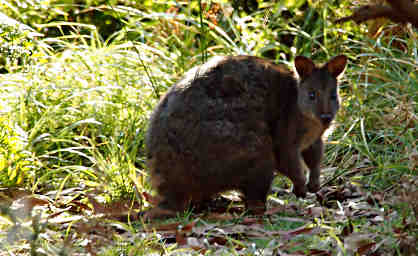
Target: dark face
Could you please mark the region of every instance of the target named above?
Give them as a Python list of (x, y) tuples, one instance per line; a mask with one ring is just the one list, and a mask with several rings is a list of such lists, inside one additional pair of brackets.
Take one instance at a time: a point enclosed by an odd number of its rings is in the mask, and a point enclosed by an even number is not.
[(312, 73), (302, 81), (298, 89), (298, 104), (299, 108), (305, 116), (311, 119), (318, 120), (321, 122), (324, 127), (328, 127), (330, 124), (339, 108), (339, 101), (336, 78), (331, 75), (324, 67), (320, 69), (314, 69)]
[(337, 89), (337, 78), (344, 70), (348, 59), (342, 54), (331, 59), (324, 66), (319, 67), (314, 64), (311, 59), (301, 56), (297, 56), (295, 59), (295, 67), (298, 74), (301, 79), (298, 89), (298, 105), (301, 112), (308, 118), (323, 125), (326, 129), (334, 118), (339, 106), (339, 101)]

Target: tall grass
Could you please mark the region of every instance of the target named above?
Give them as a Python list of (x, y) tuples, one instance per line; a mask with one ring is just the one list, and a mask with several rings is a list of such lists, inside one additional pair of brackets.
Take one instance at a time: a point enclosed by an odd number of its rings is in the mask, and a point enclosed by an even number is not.
[(361, 52), (355, 55), (352, 64), (347, 71), (343, 87), (343, 107), (338, 120), (339, 127), (336, 132), (335, 136), (338, 140), (338, 144), (329, 146), (327, 164), (338, 166), (340, 171), (353, 170), (353, 167), (366, 169), (370, 171), (364, 177), (362, 172), (358, 173), (372, 189), (383, 190), (392, 186), (394, 181), (398, 180), (405, 175), (416, 175), (416, 169), (411, 164), (408, 158), (416, 148), (418, 135), (417, 126), (417, 118), (418, 84), (416, 76), (418, 66), (416, 34), (413, 30), (405, 29), (404, 37), (389, 36), (383, 33), (375, 40), (356, 41), (350, 45), (348, 49), (357, 52), (360, 47)]
[[(265, 16), (271, 9), (279, 9), (278, 2), (249, 16), (228, 11), (229, 5), (221, 5), (215, 19), (204, 16), (214, 6), (204, 5), (199, 0), (198, 5), (167, 5), (165, 11), (146, 12), (120, 6), (112, 6), (112, 11), (123, 17), (129, 16), (125, 28), (112, 35), (106, 42), (102, 40), (93, 26), (90, 35), (65, 36), (54, 39), (54, 46), (62, 50), (50, 55), (44, 54), (36, 65), (31, 65), (31, 72), (10, 74), (2, 77), (1, 84), (3, 112), (2, 140), (7, 152), (17, 151), (14, 155), (2, 153), (2, 166), (10, 171), (0, 175), (4, 184), (30, 186), (34, 192), (84, 183), (94, 186), (116, 186), (122, 195), (132, 191), (132, 177), (144, 174), (143, 136), (149, 114), (163, 92), (180, 77), (183, 72), (211, 55), (247, 54), (275, 56), (277, 62), (289, 64), (296, 54), (311, 55), (320, 61), (341, 53), (349, 55), (350, 63), (342, 84), (343, 107), (338, 119), (338, 127), (332, 139), (338, 142), (328, 146), (326, 164), (336, 166), (343, 173), (352, 167), (346, 163), (354, 159), (359, 163), (365, 162), (373, 167), (374, 173), (364, 178), (375, 188), (388, 187), (393, 179), (411, 172), (405, 157), (416, 147), (416, 87), (416, 35), (412, 29), (406, 30), (400, 39), (383, 33), (378, 38), (365, 40), (358, 35), (363, 27), (335, 27), (330, 22), (336, 9), (314, 5), (301, 14), (290, 8), (288, 12), (295, 15), (293, 20), (284, 21), (275, 13), (269, 16), (269, 23), (265, 23)], [(50, 42), (51, 38), (44, 38), (44, 42)], [(67, 24), (57, 22), (59, 27)], [(10, 138), (19, 142), (15, 143)]]
[[(297, 8), (282, 9), (280, 3), (264, 3), (261, 10), (248, 15), (238, 12), (232, 12), (228, 3), (223, 3), (214, 20), (206, 15), (213, 6), (203, 5), (202, 1), (192, 1), (191, 5), (174, 3), (160, 4), (154, 11), (117, 6), (108, 7), (124, 21), (124, 28), (103, 40), (94, 26), (71, 24), (73, 33), (54, 38), (39, 38), (41, 44), (54, 46), (39, 49), (34, 55), (35, 61), (23, 71), (0, 75), (0, 187), (23, 187), (35, 193), (58, 192), (66, 188), (78, 188), (82, 197), (90, 191), (99, 190), (105, 199), (135, 198), (135, 191), (150, 191), (145, 167), (144, 136), (149, 115), (163, 93), (187, 70), (214, 55), (248, 54), (268, 57), (279, 63), (291, 65), (293, 58), (300, 54), (322, 61), (339, 54), (347, 55), (350, 61), (341, 85), (342, 107), (336, 121), (336, 128), (329, 138), (323, 167), (335, 167), (335, 173), (324, 172), (324, 181), (333, 184), (340, 182), (361, 182), (373, 190), (389, 190), (402, 176), (416, 176), (416, 166), (411, 164), (409, 157), (417, 147), (418, 52), (416, 31), (407, 27), (399, 34), (391, 34), (390, 28), (375, 38), (365, 37), (366, 27), (347, 24), (338, 27), (330, 22), (343, 12), (343, 8), (336, 8), (331, 1), (319, 1), (302, 12)], [(60, 27), (70, 25), (62, 22), (43, 26)], [(81, 27), (90, 29), (90, 33), (80, 33)], [(348, 6), (349, 1), (344, 1), (343, 6)], [(151, 240), (140, 240), (145, 244)]]

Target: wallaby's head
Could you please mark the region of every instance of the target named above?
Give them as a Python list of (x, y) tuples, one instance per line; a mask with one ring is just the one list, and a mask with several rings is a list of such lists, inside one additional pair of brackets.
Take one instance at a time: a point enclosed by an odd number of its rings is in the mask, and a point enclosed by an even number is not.
[(298, 88), (298, 107), (305, 117), (314, 120), (320, 121), (324, 127), (328, 127), (330, 123), (334, 118), (339, 106), (339, 100), (337, 86), (337, 78), (343, 71), (346, 65), (347, 59), (345, 55), (341, 55), (331, 59), (329, 62), (322, 66), (316, 66), (311, 59), (301, 56), (296, 57), (295, 62), (296, 70), (300, 78), (300, 82)]

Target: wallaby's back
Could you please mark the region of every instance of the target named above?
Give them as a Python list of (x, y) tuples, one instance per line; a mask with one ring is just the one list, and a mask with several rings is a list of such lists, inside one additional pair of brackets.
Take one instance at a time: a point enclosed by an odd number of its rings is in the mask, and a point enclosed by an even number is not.
[[(296, 82), (292, 72), (259, 58), (251, 56), (238, 56), (236, 57), (215, 57), (205, 64), (194, 68), (185, 74), (184, 78), (174, 85), (161, 100), (151, 117), (150, 124), (146, 138), (148, 153), (152, 155), (163, 145), (171, 147), (184, 147), (196, 150), (196, 144), (199, 139), (199, 148), (202, 148), (202, 140), (209, 140), (218, 139), (222, 142), (226, 139), (230, 139), (231, 134), (222, 134), (234, 132), (224, 127), (230, 123), (242, 123), (249, 127), (274, 118), (272, 111), (279, 112), (278, 108), (268, 109), (268, 99), (273, 97), (269, 94), (269, 90), (275, 89), (277, 94), (283, 89), (285, 95), (291, 94), (296, 98)], [(213, 138), (199, 138), (202, 133), (202, 129), (213, 134)], [(287, 101), (291, 100), (287, 95), (280, 100), (281, 104), (284, 108)], [(179, 142), (174, 144), (170, 144), (170, 139)], [(273, 85), (277, 85), (277, 88), (269, 88)]]

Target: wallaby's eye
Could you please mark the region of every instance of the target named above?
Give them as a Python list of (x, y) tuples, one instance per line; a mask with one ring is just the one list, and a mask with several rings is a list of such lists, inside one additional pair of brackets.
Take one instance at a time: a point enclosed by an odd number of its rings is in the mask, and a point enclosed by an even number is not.
[(332, 99), (330, 100), (336, 100), (337, 98), (337, 92), (336, 91), (332, 91), (331, 94), (330, 98)]
[(316, 95), (315, 91), (310, 91), (308, 94), (310, 100), (312, 100), (312, 101), (316, 99)]

